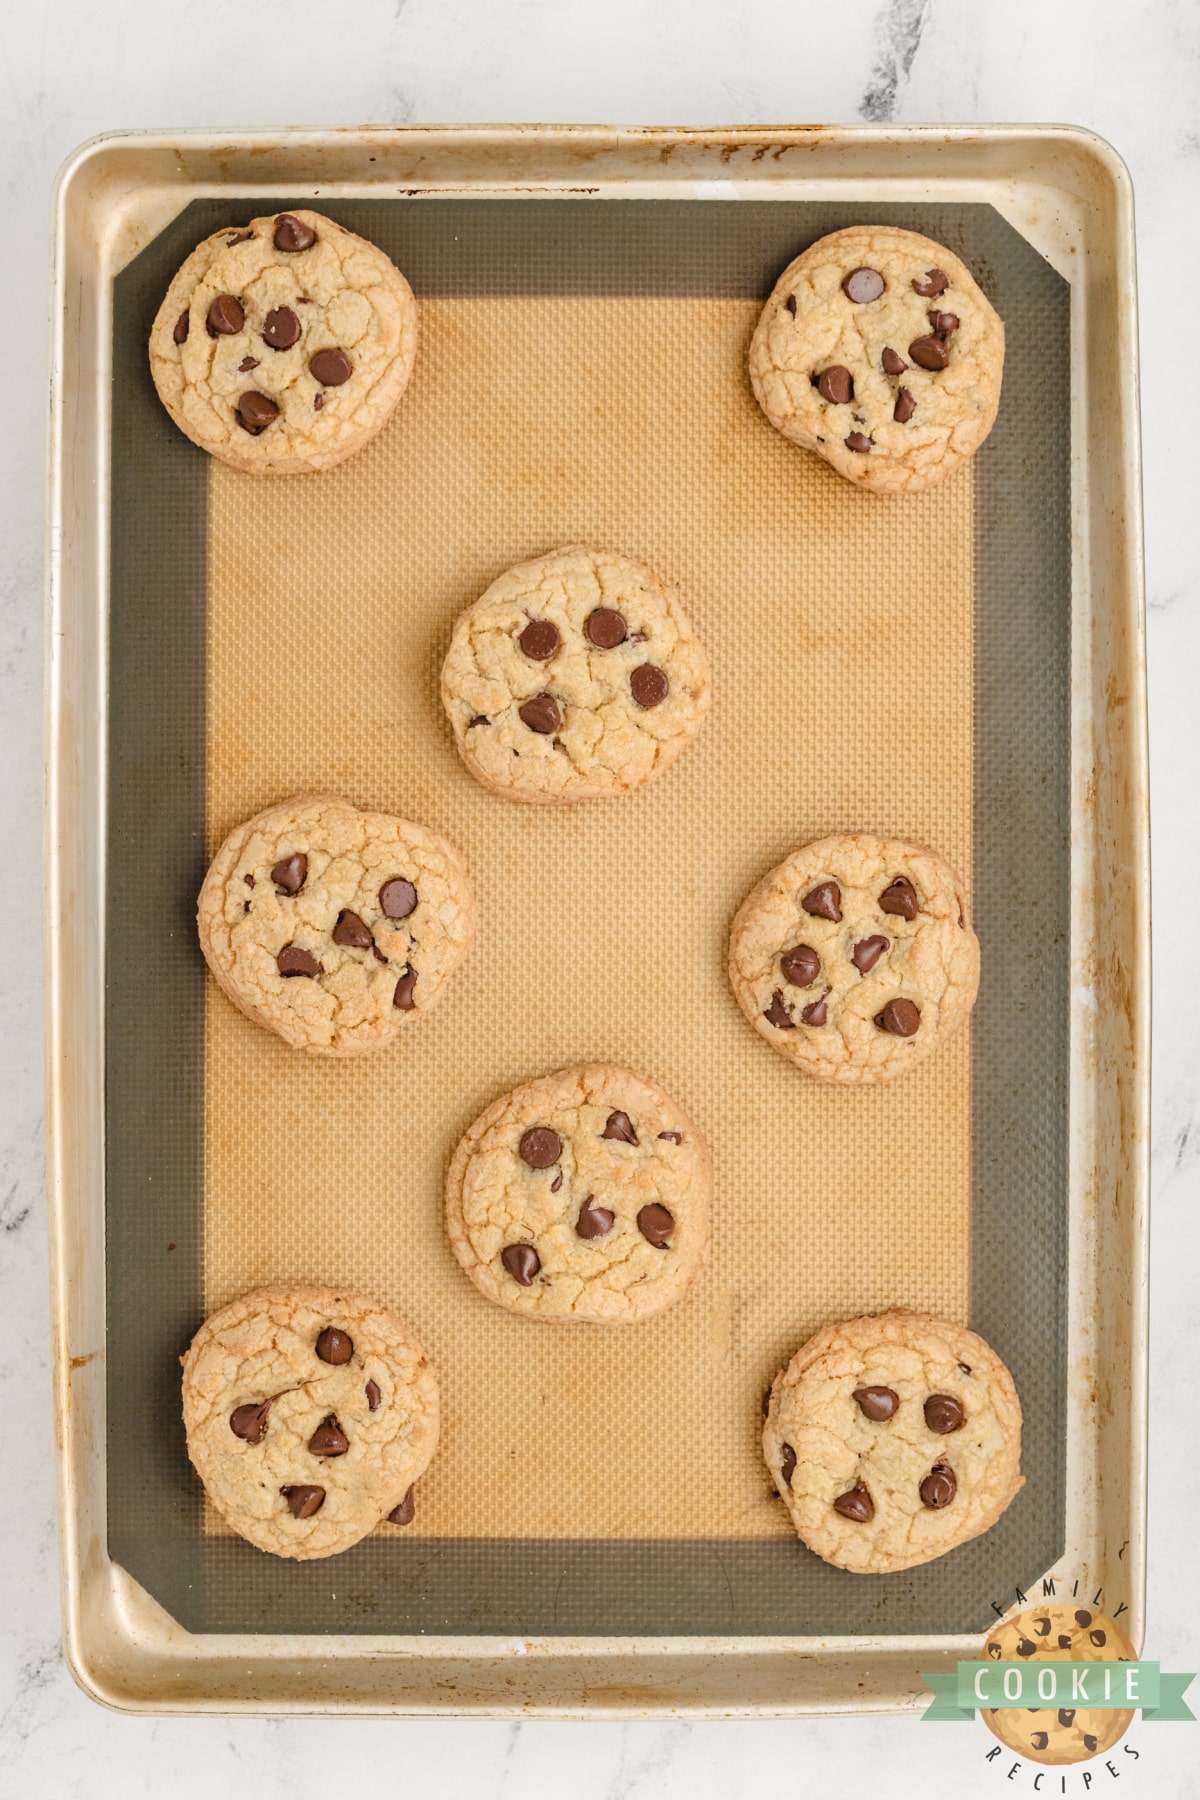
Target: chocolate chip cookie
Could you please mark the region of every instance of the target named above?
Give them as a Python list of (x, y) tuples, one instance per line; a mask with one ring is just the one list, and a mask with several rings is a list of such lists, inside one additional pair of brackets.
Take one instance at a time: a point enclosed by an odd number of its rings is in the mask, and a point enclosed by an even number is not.
[(766, 1462), (801, 1539), (823, 1559), (849, 1571), (875, 1573), (899, 1570), (932, 1560), (992, 1527), (1023, 1486), (1020, 1464), (1021, 1409), (1009, 1372), (989, 1346), (966, 1328), (925, 1315), (899, 1310), (824, 1328), (807, 1342), (772, 1383), (762, 1440)]
[(790, 440), (823, 456), (839, 474), (879, 493), (916, 493), (944, 478), (976, 452), (994, 423), (999, 403), (1004, 357), (1004, 325), (964, 265), (952, 252), (924, 237), (889, 225), (845, 229), (820, 239), (783, 270), (750, 343), (749, 368), (754, 392), (768, 419)]
[(466, 871), (454, 846), (431, 830), (391, 815), (362, 811), (345, 798), (299, 796), (282, 802), (235, 828), (217, 853), (199, 895), (198, 920), (201, 947), (218, 984), (241, 1011), (297, 1048), (345, 1056), (390, 1044), (405, 1024), (432, 1008), (468, 950), (474, 936), (475, 900)]
[(159, 395), (177, 425), (199, 446), (233, 467), (255, 473), (286, 473), (329, 468), (357, 452), (381, 430), (408, 384), (417, 348), (417, 307), (409, 284), (381, 250), (319, 213), (300, 209), (217, 231), (196, 247), (172, 282), (150, 332), (150, 364)]
[(709, 662), (673, 591), (648, 568), (614, 554), (573, 547), (508, 569), (457, 621), (442, 674), (442, 696), (460, 754), (475, 779), (504, 798), (558, 804), (626, 793), (663, 773), (698, 732), (710, 705)]
[[(982, 1654), (988, 1659), (1010, 1661), (1107, 1662), (1135, 1660), (1136, 1654), (1130, 1641), (1115, 1622), (1084, 1603), (1051, 1601), (1029, 1608), (1005, 1620), (990, 1632)], [(980, 1715), (999, 1741), (1023, 1756), (1043, 1764), (1062, 1765), (1086, 1761), (1113, 1748), (1134, 1720), (1132, 1709), (1059, 1707), (981, 1709)], [(1102, 1678), (1087, 1676), (1087, 1689), (1100, 1694)]]
[(382, 1521), (405, 1524), (412, 1516), (411, 1488), (433, 1457), (439, 1430), (439, 1397), (435, 1375), (422, 1349), (405, 1325), (373, 1301), (333, 1289), (284, 1285), (261, 1288), (223, 1308), (202, 1326), (183, 1359), (183, 1411), (189, 1455), (213, 1503), (232, 1527), (262, 1550), (300, 1560), (328, 1556), (351, 1547)]
[(971, 928), (967, 898), (958, 877), (935, 852), (917, 845), (856, 833), (811, 842), (769, 873), (743, 903), (732, 926), (729, 962), (731, 985), (747, 1017), (772, 1048), (816, 1077), (843, 1082), (873, 1082), (900, 1075), (920, 1063), (967, 1018), (977, 995), (980, 946)]
[(458, 1261), (485, 1297), (515, 1312), (541, 1319), (631, 1324), (675, 1304), (697, 1276), (707, 1255), (712, 1171), (710, 1153), (698, 1128), (668, 1095), (640, 1076), (608, 1065), (586, 1065), (538, 1079), (497, 1099), (470, 1127), (454, 1153), (447, 1181), (447, 1220), (451, 1246)]

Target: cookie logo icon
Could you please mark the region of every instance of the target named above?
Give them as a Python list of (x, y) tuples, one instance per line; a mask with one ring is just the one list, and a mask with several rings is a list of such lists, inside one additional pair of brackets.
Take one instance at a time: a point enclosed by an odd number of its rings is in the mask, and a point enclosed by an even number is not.
[[(1134, 1649), (1122, 1629), (1110, 1618), (1089, 1608), (1068, 1603), (1047, 1603), (1025, 1610), (1002, 1622), (987, 1637), (981, 1660), (1012, 1662), (1104, 1663), (1137, 1661)], [(1104, 1706), (1064, 1705), (1060, 1694), (1047, 1706), (982, 1708), (979, 1715), (997, 1739), (1007, 1747), (1036, 1762), (1055, 1766), (1079, 1763), (1109, 1751), (1123, 1737), (1133, 1719), (1135, 1710)]]

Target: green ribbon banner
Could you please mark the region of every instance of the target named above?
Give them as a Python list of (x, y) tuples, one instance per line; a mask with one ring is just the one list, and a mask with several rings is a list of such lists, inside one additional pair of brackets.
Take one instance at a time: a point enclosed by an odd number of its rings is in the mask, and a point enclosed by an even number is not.
[(930, 1722), (969, 1720), (976, 1710), (1035, 1709), (1141, 1710), (1143, 1721), (1188, 1721), (1196, 1717), (1182, 1698), (1195, 1675), (1162, 1673), (1158, 1661), (1102, 1662), (1063, 1662), (1030, 1660), (959, 1662), (955, 1673), (922, 1673), (934, 1698), (921, 1717)]

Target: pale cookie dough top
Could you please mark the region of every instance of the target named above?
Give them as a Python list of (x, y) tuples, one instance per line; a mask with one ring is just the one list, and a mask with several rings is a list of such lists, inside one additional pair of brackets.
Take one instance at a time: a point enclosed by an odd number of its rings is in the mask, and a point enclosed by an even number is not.
[(455, 1152), (447, 1182), (447, 1222), (453, 1253), (484, 1296), (512, 1310), (544, 1319), (633, 1323), (677, 1301), (698, 1273), (707, 1252), (712, 1171), (707, 1144), (693, 1123), (665, 1093), (629, 1071), (601, 1065), (563, 1071), (517, 1089), (495, 1102), (469, 1129)]
[(405, 1022), (431, 1008), (472, 944), (476, 906), (465, 868), (453, 847), (437, 833), (395, 816), (361, 811), (344, 798), (297, 796), (240, 825), (221, 846), (199, 896), (198, 919), (202, 947), (217, 982), (240, 1009), (297, 1047), (338, 1055), (372, 1050), (391, 1041)]
[(673, 592), (652, 571), (621, 556), (570, 547), (508, 570), (457, 620), (442, 676), (442, 695), (460, 752), (472, 774), (490, 790), (510, 798), (539, 802), (568, 802), (625, 793), (663, 772), (698, 731), (710, 704), (709, 662)]
[(382, 426), (406, 387), (417, 349), (417, 309), (409, 284), (380, 249), (319, 214), (301, 209), (216, 232), (197, 247), (174, 279), (152, 327), (150, 365), (160, 396), (175, 421), (196, 444), (235, 467), (263, 474), (329, 468), (357, 450)]
[(822, 238), (787, 267), (767, 303), (751, 343), (748, 365), (755, 394), (771, 422), (791, 440), (822, 455), (842, 475), (879, 492), (917, 492), (949, 474), (978, 449), (992, 427), (998, 408), (1004, 357), (1004, 326), (962, 262), (947, 249), (913, 232), (879, 226), (850, 228)]
[(809, 843), (769, 873), (744, 902), (732, 926), (729, 967), (733, 989), (746, 1015), (772, 1047), (816, 1076), (846, 1082), (886, 1080), (915, 1066), (965, 1020), (975, 1000), (979, 977), (979, 944), (971, 928), (966, 896), (954, 872), (931, 849), (859, 833)]
[[(1136, 1652), (1121, 1627), (1083, 1599), (1047, 1600), (1007, 1618), (989, 1633), (983, 1656), (994, 1661), (1106, 1662), (1135, 1660)], [(1000, 1742), (1041, 1764), (1062, 1765), (1085, 1761), (1111, 1748), (1121, 1738), (1134, 1718), (1133, 1710), (1082, 1706), (1077, 1700), (1062, 1707), (981, 1709), (981, 1716)], [(1103, 1693), (1103, 1676), (1086, 1677), (1085, 1691), (1100, 1699)], [(1070, 1583), (1062, 1590), (1069, 1595)]]
[(330, 1555), (358, 1541), (400, 1503), (433, 1456), (440, 1424), (437, 1381), (423, 1350), (400, 1320), (368, 1299), (334, 1290), (280, 1285), (257, 1290), (226, 1307), (203, 1324), (183, 1360), (183, 1408), (189, 1455), (213, 1503), (235, 1530), (265, 1551), (299, 1560)]
[(825, 1560), (857, 1573), (898, 1570), (931, 1560), (991, 1527), (1024, 1484), (1019, 1472), (1021, 1410), (1010, 1375), (993, 1351), (968, 1329), (924, 1315), (898, 1311), (825, 1328), (808, 1341), (772, 1385), (763, 1439), (765, 1458), (801, 1539)]

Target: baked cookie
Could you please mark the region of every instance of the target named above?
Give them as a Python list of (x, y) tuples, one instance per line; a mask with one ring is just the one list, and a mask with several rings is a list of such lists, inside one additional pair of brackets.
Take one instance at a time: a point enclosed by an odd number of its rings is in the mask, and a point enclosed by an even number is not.
[(150, 365), (159, 396), (178, 426), (199, 446), (235, 468), (257, 473), (288, 473), (329, 468), (360, 450), (383, 426), (408, 384), (417, 347), (417, 306), (408, 283), (380, 249), (318, 213), (302, 209), (222, 229), (195, 248), (172, 282), (150, 332)]
[(711, 699), (708, 660), (672, 590), (649, 569), (618, 555), (574, 547), (510, 568), (457, 621), (442, 673), (442, 696), (462, 759), (478, 781), (504, 798), (543, 803), (570, 802), (626, 793), (661, 774), (699, 731)]
[(410, 1489), (432, 1459), (440, 1429), (437, 1379), (423, 1351), (406, 1326), (373, 1301), (334, 1289), (280, 1285), (258, 1289), (222, 1309), (203, 1324), (183, 1359), (183, 1412), (190, 1458), (214, 1505), (236, 1531), (263, 1550), (302, 1561), (344, 1551), (401, 1508), (412, 1518)]
[[(1052, 1601), (1027, 1609), (1005, 1620), (988, 1634), (983, 1658), (1008, 1661), (1108, 1662), (1136, 1660), (1134, 1648), (1119, 1625), (1090, 1606)], [(980, 1709), (980, 1715), (998, 1740), (1023, 1756), (1044, 1764), (1061, 1765), (1082, 1762), (1111, 1749), (1125, 1733), (1135, 1716), (1132, 1709), (1067, 1707)], [(1086, 1684), (1100, 1692), (1100, 1681), (1088, 1677)]]
[(299, 1048), (345, 1056), (390, 1043), (407, 1021), (429, 1010), (466, 954), (474, 936), (475, 902), (465, 868), (453, 846), (433, 831), (391, 815), (362, 811), (343, 798), (297, 796), (266, 810), (235, 829), (220, 848), (205, 879), (198, 901), (199, 942), (217, 983), (240, 1010)]
[(824, 1328), (807, 1342), (772, 1384), (763, 1434), (764, 1456), (800, 1538), (824, 1560), (853, 1572), (887, 1573), (931, 1561), (992, 1527), (1021, 1488), (1020, 1459), (1021, 1409), (1009, 1372), (988, 1345), (964, 1327), (921, 1314), (899, 1310)]
[(698, 1274), (707, 1254), (712, 1173), (710, 1154), (702, 1134), (671, 1098), (641, 1076), (607, 1065), (587, 1065), (553, 1074), (516, 1089), (494, 1102), (467, 1131), (454, 1154), (447, 1181), (447, 1223), (453, 1253), (482, 1294), (512, 1311), (541, 1319), (632, 1323), (664, 1310), (680, 1298)]
[(745, 900), (732, 926), (729, 965), (733, 990), (748, 1019), (775, 1050), (816, 1077), (845, 1082), (874, 1082), (899, 1075), (921, 1062), (968, 1017), (979, 982), (979, 944), (971, 928), (966, 894), (956, 875), (932, 849), (863, 834), (830, 837), (805, 846), (769, 873)]
[(962, 262), (947, 249), (915, 233), (887, 225), (845, 229), (820, 239), (786, 268), (767, 302), (751, 343), (748, 365), (754, 392), (769, 420), (790, 440), (823, 456), (839, 474), (880, 493), (912, 493), (923, 490), (953, 472), (979, 448), (994, 423), (999, 403), (1004, 357), (1004, 325)]

